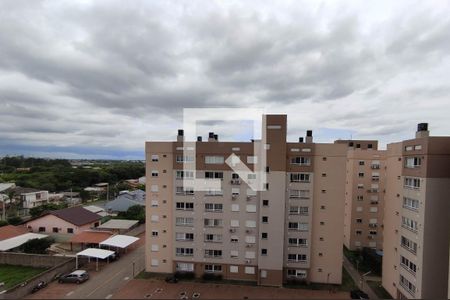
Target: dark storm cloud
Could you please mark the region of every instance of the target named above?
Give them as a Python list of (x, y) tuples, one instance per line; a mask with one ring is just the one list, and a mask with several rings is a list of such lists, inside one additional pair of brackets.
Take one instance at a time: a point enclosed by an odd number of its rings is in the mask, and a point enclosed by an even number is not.
[[(185, 2), (151, 1), (1, 1), (0, 6), (0, 119), (7, 121), (0, 125), (0, 139), (26, 145), (63, 147), (84, 145), (83, 149), (103, 147), (132, 150), (141, 149), (144, 140), (172, 139), (182, 122), (182, 109), (192, 107), (264, 107), (268, 113), (289, 113), (290, 130), (320, 127), (352, 129), (361, 138), (402, 138), (409, 130), (411, 121), (431, 119), (442, 134), (450, 129), (445, 112), (449, 109), (447, 98), (450, 85), (448, 78), (450, 38), (449, 4), (396, 2), (382, 2), (366, 5), (330, 2), (320, 4), (308, 2)], [(227, 131), (227, 124), (209, 123), (218, 131)]]

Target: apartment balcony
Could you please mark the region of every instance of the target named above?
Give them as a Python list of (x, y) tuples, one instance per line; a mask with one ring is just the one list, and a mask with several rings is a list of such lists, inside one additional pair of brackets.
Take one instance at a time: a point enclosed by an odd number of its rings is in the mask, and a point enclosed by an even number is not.
[(414, 299), (415, 297), (415, 290), (411, 290), (406, 283), (400, 282), (399, 284), (412, 296), (413, 296)]
[(408, 230), (409, 231), (414, 232), (412, 233), (417, 233), (418, 231), (417, 229), (410, 227), (404, 224), (402, 224), (401, 227)]
[(414, 276), (416, 276), (416, 271), (415, 271), (411, 269), (406, 265), (402, 263), (400, 263), (400, 266), (405, 270)]
[(241, 183), (240, 179), (233, 179), (230, 181), (231, 185), (240, 185)]

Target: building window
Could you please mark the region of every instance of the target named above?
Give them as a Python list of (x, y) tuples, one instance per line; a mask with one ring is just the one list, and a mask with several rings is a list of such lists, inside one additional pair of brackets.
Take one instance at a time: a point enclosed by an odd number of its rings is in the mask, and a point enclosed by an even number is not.
[(362, 219), (358, 218), (357, 220), (356, 218), (356, 223), (362, 223)]
[(176, 265), (176, 269), (177, 271), (192, 272), (194, 271), (194, 264), (192, 263), (183, 263), (177, 262)]
[(176, 256), (193, 256), (194, 249), (192, 248), (176, 248)]
[(311, 164), (311, 159), (308, 157), (292, 157), (291, 160), (291, 164), (302, 165), (310, 166), (309, 165)]
[(204, 268), (205, 272), (222, 272), (222, 267), (221, 265), (205, 264)]
[(67, 233), (72, 234), (74, 233), (74, 229), (72, 228), (67, 228)]
[(288, 225), (288, 229), (291, 230), (304, 231), (308, 231), (309, 229), (309, 225), (308, 223), (296, 222), (289, 222)]
[(257, 157), (255, 156), (247, 156), (247, 163), (250, 164), (256, 164), (257, 162)]
[(288, 240), (289, 246), (298, 247), (307, 247), (307, 239), (299, 238), (289, 238)]
[(307, 260), (307, 255), (305, 254), (288, 254), (288, 261), (293, 262), (306, 262)]
[(220, 234), (205, 234), (204, 237), (204, 241), (207, 242), (214, 242), (218, 243), (222, 242), (222, 235)]
[(194, 221), (192, 217), (176, 217), (176, 226), (185, 226), (192, 227)]
[(261, 237), (263, 239), (267, 239), (268, 237), (268, 233), (264, 232), (262, 232)]
[(262, 216), (262, 223), (268, 223), (268, 216)]
[(222, 156), (205, 156), (205, 164), (224, 164), (224, 157)]
[(310, 174), (304, 173), (291, 173), (290, 176), (290, 182), (310, 182)]
[(414, 242), (403, 236), (401, 236), (401, 246), (409, 251), (414, 254), (418, 253), (417, 252), (417, 243)]
[(356, 232), (356, 235), (362, 235), (362, 231), (360, 230), (356, 230), (355, 234)]
[(59, 231), (57, 227), (53, 227), (52, 230), (53, 233), (58, 233)]
[(405, 257), (404, 256), (400, 256), (400, 265), (408, 271), (414, 274), (415, 276), (416, 272), (416, 268), (417, 270), (416, 264), (415, 264), (411, 261)]
[(292, 198), (308, 199), (310, 194), (309, 191), (310, 190), (289, 190), (289, 197)]
[(208, 212), (222, 212), (223, 210), (223, 204), (219, 203), (205, 203), (205, 211)]
[(207, 258), (221, 258), (222, 256), (222, 250), (215, 250), (209, 249), (205, 249), (204, 252), (204, 257)]
[(263, 204), (263, 206), (269, 206), (269, 200), (262, 200)]
[(358, 177), (363, 178), (364, 177), (364, 173), (363, 172), (359, 172), (358, 175)]
[(402, 217), (402, 227), (403, 227), (414, 232), (417, 232), (418, 228), (418, 222), (403, 216)]
[(222, 219), (204, 219), (204, 226), (207, 227), (222, 227), (223, 224)]
[(46, 230), (46, 228), (44, 227), (39, 227), (38, 230), (38, 232), (45, 232)]
[(177, 155), (176, 158), (176, 162), (178, 163), (182, 163), (187, 162), (185, 163), (190, 163), (194, 162), (194, 156), (189, 156)]
[(419, 157), (407, 157), (405, 160), (405, 168), (417, 168), (421, 166), (421, 158)]
[(403, 207), (410, 210), (417, 211), (419, 208), (419, 202), (418, 200), (406, 197), (404, 197), (403, 200)]
[(151, 176), (154, 177), (158, 177), (159, 172), (156, 170), (152, 170), (151, 172)]
[(306, 272), (305, 270), (289, 269), (287, 271), (287, 276), (289, 277), (302, 278), (306, 278)]
[(223, 179), (223, 172), (218, 172), (209, 171), (205, 172), (205, 179)]
[(362, 195), (358, 195), (357, 197), (357, 201), (363, 201), (364, 197)]
[(159, 160), (159, 156), (157, 155), (151, 155), (151, 161), (154, 162), (158, 162)]
[(368, 144), (368, 149), (372, 149), (373, 147), (373, 145), (372, 144)]
[(179, 241), (193, 241), (194, 239), (194, 234), (192, 233), (183, 233), (177, 232), (176, 235), (176, 240)]
[(262, 250), (261, 248), (261, 254), (262, 256), (266, 256), (268, 252), (267, 249), (263, 248)]
[(416, 287), (402, 275), (400, 275), (400, 285), (413, 296), (414, 296), (416, 291)]
[(188, 202), (176, 202), (176, 210), (181, 210), (192, 211), (194, 208), (194, 203)]
[(245, 267), (245, 274), (255, 274), (255, 267)]
[(152, 233), (152, 237), (157, 237), (158, 235), (158, 231), (153, 230)]
[(190, 171), (178, 170), (176, 172), (176, 179), (194, 179), (194, 171)]

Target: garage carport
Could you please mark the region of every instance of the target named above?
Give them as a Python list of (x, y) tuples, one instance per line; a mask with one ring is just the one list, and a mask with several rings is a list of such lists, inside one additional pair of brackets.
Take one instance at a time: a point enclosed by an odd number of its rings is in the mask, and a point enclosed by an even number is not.
[(90, 258), (96, 258), (96, 271), (98, 271), (98, 259), (104, 259), (108, 258), (115, 253), (112, 251), (103, 249), (93, 248), (88, 248), (76, 254), (76, 269), (78, 269), (78, 257), (81, 256), (87, 256), (90, 262)]

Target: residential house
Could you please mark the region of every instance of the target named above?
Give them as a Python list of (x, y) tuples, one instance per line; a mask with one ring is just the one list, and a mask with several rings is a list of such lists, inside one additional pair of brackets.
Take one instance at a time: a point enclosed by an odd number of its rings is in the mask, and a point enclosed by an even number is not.
[(136, 190), (132, 191), (121, 191), (117, 198), (111, 201), (106, 203), (105, 207), (108, 212), (123, 212), (127, 211), (130, 206), (138, 205), (145, 206), (145, 192), (141, 190)]
[(57, 233), (74, 234), (97, 227), (100, 225), (101, 216), (86, 209), (80, 206), (78, 206), (49, 212), (39, 217), (33, 219), (27, 222), (26, 225), (30, 230), (34, 232), (55, 234)]

